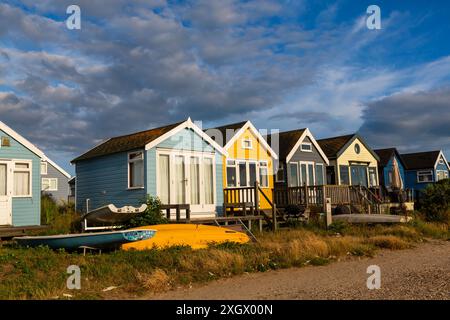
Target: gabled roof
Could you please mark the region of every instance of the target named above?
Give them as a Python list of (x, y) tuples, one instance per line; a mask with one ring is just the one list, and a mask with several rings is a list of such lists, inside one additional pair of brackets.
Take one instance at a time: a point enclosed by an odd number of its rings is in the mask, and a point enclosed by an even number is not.
[(318, 140), (317, 141), (324, 152), (329, 159), (335, 159), (340, 156), (355, 139), (358, 139), (364, 146), (373, 156), (379, 162), (379, 157), (365, 142), (359, 134), (349, 134), (351, 135), (346, 135), (329, 138)]
[(58, 170), (64, 175), (69, 178), (70, 178), (70, 174), (68, 173), (54, 162), (45, 155), (42, 151), (29, 141), (15, 131), (4, 123), (0, 121), (0, 129), (32, 152), (36, 154), (42, 161), (46, 161), (50, 163), (52, 166)]
[(34, 153), (41, 158), (45, 157), (44, 153), (33, 144), (26, 139), (11, 128), (4, 123), (0, 121), (0, 130), (4, 131), (7, 134), (15, 140), (17, 141), (32, 152)]
[(192, 129), (221, 153), (225, 151), (216, 143), (188, 118), (187, 120), (164, 126), (131, 134), (111, 138), (98, 145), (71, 161), (73, 163), (80, 161), (121, 152), (124, 152), (140, 148), (144, 148), (147, 150), (153, 147), (162, 141), (177, 133), (183, 129), (188, 128)]
[(237, 131), (239, 131), (247, 122), (248, 121), (243, 121), (241, 122), (225, 125), (218, 127), (206, 129), (205, 130), (206, 133), (211, 132), (211, 130), (218, 130), (221, 134), (223, 138), (221, 141), (217, 140), (216, 142), (223, 147), (236, 135)]
[(49, 163), (56, 169), (59, 171), (65, 176), (69, 179), (71, 178), (71, 175), (54, 162), (45, 155), (44, 154), (44, 158), (42, 158), (42, 161), (45, 161)]
[(341, 149), (354, 137), (354, 134), (349, 134), (351, 135), (347, 135), (329, 138), (323, 139), (318, 140), (319, 145), (327, 156), (329, 158), (336, 158), (336, 156)]
[(450, 167), (441, 150), (436, 151), (420, 152), (417, 153), (401, 154), (402, 159), (406, 166), (406, 169), (410, 170), (419, 169), (428, 169), (435, 168), (439, 159), (442, 156), (450, 171)]
[[(248, 129), (256, 136), (258, 140), (265, 149), (270, 153), (273, 158), (278, 159), (278, 155), (273, 150), (262, 135), (250, 121), (240, 122), (221, 126), (219, 127), (206, 129), (205, 132), (212, 135), (214, 134), (213, 130), (218, 130), (221, 134), (223, 138), (219, 144), (222, 144), (224, 149), (227, 150), (238, 138), (242, 134)], [(229, 134), (234, 133), (235, 134)]]
[(279, 149), (279, 159), (289, 161), (293, 155), (300, 146), (300, 143), (305, 139), (303, 138), (308, 137), (311, 141), (327, 164), (329, 164), (329, 160), (311, 133), (308, 128), (303, 128), (289, 131), (272, 134), (267, 136), (267, 142), (273, 147), (274, 139), (278, 139)]
[(394, 154), (396, 156), (397, 160), (401, 162), (401, 163), (405, 168), (405, 163), (404, 163), (400, 154), (396, 148), (386, 148), (382, 149), (378, 149), (373, 151), (378, 155), (380, 159), (379, 164), (381, 167), (385, 167), (388, 163)]

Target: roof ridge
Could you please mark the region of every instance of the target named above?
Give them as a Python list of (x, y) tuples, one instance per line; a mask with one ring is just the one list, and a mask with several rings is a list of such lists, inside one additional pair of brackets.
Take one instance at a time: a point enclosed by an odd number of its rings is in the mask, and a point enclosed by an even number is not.
[[(108, 140), (130, 136), (135, 135), (142, 133), (148, 132), (153, 130), (157, 130), (171, 126), (176, 126), (188, 120), (182, 120), (184, 121), (177, 122), (170, 124), (157, 127), (149, 129), (143, 130), (137, 132), (121, 135), (116, 136), (108, 138)], [(106, 142), (105, 140), (104, 142)]]

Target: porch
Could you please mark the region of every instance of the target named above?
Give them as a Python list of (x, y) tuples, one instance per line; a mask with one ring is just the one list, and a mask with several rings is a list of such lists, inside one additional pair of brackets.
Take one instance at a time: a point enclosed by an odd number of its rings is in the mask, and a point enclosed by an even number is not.
[(0, 239), (5, 238), (10, 238), (18, 236), (23, 236), (27, 235), (32, 232), (41, 231), (48, 229), (50, 227), (45, 225), (46, 226), (22, 226), (18, 227), (10, 226), (0, 226)]

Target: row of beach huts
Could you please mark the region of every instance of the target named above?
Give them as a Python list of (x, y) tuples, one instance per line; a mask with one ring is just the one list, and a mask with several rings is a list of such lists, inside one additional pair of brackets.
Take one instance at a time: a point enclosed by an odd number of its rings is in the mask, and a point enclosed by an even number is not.
[(184, 121), (148, 130), (108, 139), (72, 160), (76, 175), (72, 177), (33, 144), (5, 124), (0, 121), (0, 236), (2, 228), (32, 228), (40, 225), (40, 206), (42, 193), (47, 193), (59, 202), (74, 201), (77, 212), (84, 213), (106, 205), (125, 206), (139, 206), (148, 194), (158, 197), (168, 209), (175, 209), (177, 205), (188, 205), (191, 219), (208, 219), (231, 214), (264, 214), (274, 209), (281, 210), (289, 205), (322, 206), (326, 198), (330, 198), (333, 206), (347, 205), (356, 213), (372, 208), (372, 212), (381, 213), (370, 206), (388, 204), (388, 208), (398, 203), (409, 203), (411, 209), (418, 194), (426, 185), (449, 177), (450, 166), (441, 150), (404, 154), (400, 154), (395, 147), (373, 150), (359, 134), (353, 134), (317, 140), (308, 128), (280, 132), (272, 130), (258, 130), (249, 120), (206, 130), (189, 118)]

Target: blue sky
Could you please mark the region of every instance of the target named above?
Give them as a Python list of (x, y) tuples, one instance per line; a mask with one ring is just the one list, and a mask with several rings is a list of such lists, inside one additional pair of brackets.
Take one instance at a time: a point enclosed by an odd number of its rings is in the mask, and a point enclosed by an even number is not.
[[(401, 152), (441, 149), (450, 157), (450, 44), (449, 3), (440, 1), (206, 1), (120, 0), (38, 1), (21, 1), (1, 1), (0, 6), (0, 119), (40, 147), (55, 161), (73, 173), (69, 161), (105, 138), (166, 124), (190, 117), (203, 121), (205, 128), (250, 118), (259, 128), (286, 130), (307, 126), (319, 138), (359, 131), (374, 148), (397, 146)], [(72, 3), (81, 7), (82, 30), (68, 30), (65, 25), (66, 9)], [(381, 8), (381, 30), (369, 30), (366, 26), (366, 8), (373, 3)]]

